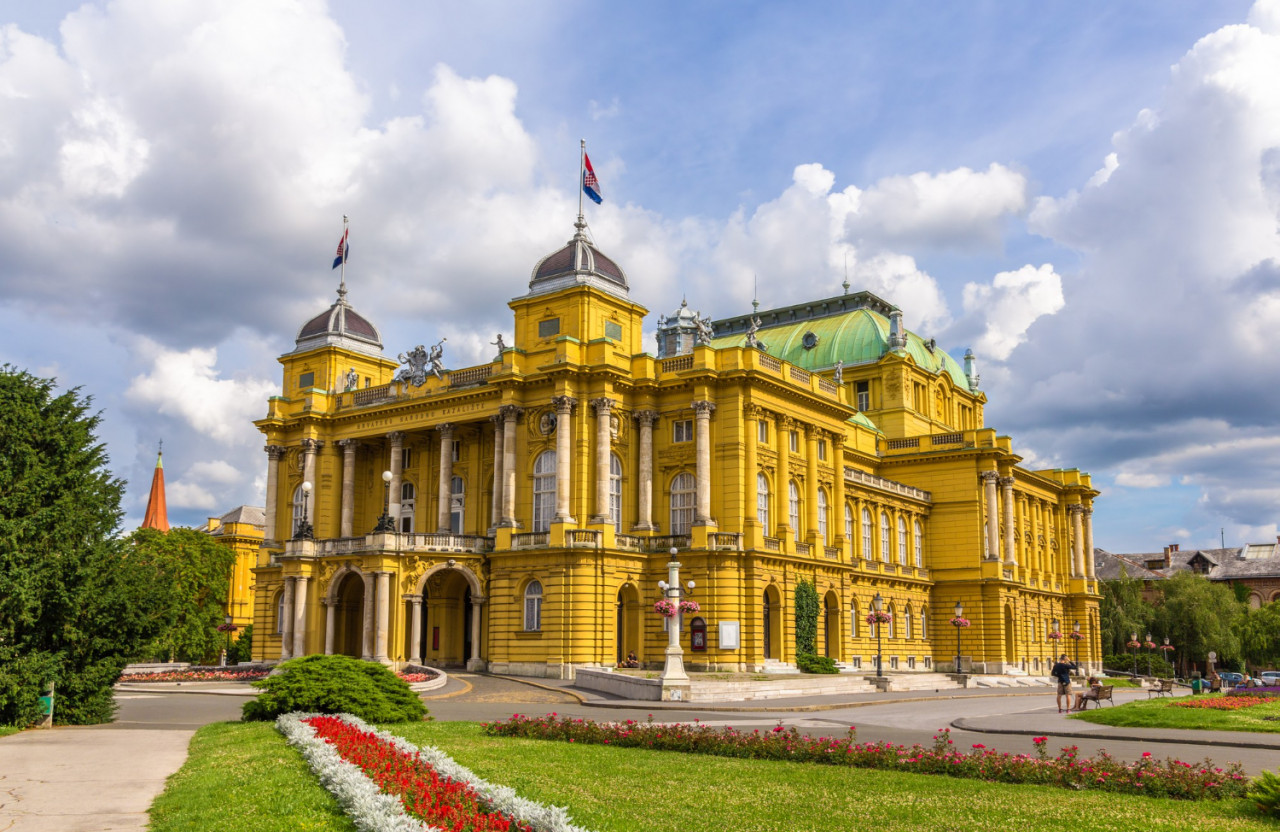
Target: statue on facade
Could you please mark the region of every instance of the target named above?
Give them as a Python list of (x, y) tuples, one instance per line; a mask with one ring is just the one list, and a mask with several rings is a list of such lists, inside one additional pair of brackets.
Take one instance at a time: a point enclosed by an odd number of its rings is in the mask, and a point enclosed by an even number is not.
[(841, 359), (836, 362), (834, 376), (834, 380), (837, 385), (843, 384), (843, 360)]
[(763, 350), (765, 348), (762, 342), (758, 339), (757, 334), (761, 326), (761, 320), (757, 317), (753, 317), (749, 322), (750, 324), (746, 334), (746, 340), (748, 348)]
[(430, 360), (428, 354), (423, 345), (418, 345), (406, 355), (402, 353), (397, 356), (399, 363), (408, 365), (399, 371), (396, 377), (397, 381), (406, 382), (415, 387), (420, 386), (425, 383), (427, 372), (426, 367)]
[(357, 373), (354, 367), (350, 367), (345, 378), (345, 391), (357, 390), (359, 378)]
[(496, 341), (490, 344), (497, 346), (497, 353), (499, 359), (507, 348), (504, 341), (502, 334), (498, 333), (496, 337)]
[(441, 341), (432, 347), (428, 358), (430, 364), (430, 368), (429, 372), (435, 376), (438, 380), (443, 380), (442, 374), (444, 369), (442, 357), (443, 355), (443, 343), (448, 339), (442, 337)]
[(695, 342), (699, 344), (709, 344), (714, 336), (714, 333), (709, 316), (705, 317), (699, 314), (694, 316), (694, 322), (696, 329), (695, 338)]

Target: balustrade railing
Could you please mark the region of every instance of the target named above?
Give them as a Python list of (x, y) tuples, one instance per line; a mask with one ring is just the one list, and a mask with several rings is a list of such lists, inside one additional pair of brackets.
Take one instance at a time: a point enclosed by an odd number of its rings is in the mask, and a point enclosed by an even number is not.
[(780, 539), (772, 537), (763, 537), (764, 550), (777, 552), (781, 551), (781, 543)]
[(494, 539), (488, 537), (473, 535), (458, 535), (447, 533), (413, 533), (401, 535), (403, 548), (408, 550), (470, 552), (487, 552), (492, 551)]
[(824, 551), (825, 557), (829, 560), (838, 560), (840, 555), (840, 549), (837, 547), (825, 546)]
[(833, 382), (821, 376), (818, 379), (818, 386), (821, 391), (833, 396), (837, 395), (838, 391), (838, 386)]
[(741, 533), (720, 532), (709, 533), (708, 540), (708, 545), (711, 550), (724, 550), (741, 551), (742, 547), (742, 537)]
[(389, 384), (376, 387), (372, 387), (354, 391), (353, 394), (353, 404), (356, 406), (363, 406), (382, 402), (395, 398), (393, 385)]
[(602, 541), (602, 534), (599, 530), (583, 529), (571, 529), (566, 531), (566, 545), (571, 548), (599, 548)]
[(813, 548), (811, 544), (806, 543), (796, 542), (795, 545), (795, 550), (798, 555), (811, 556)]
[(549, 541), (549, 532), (531, 532), (529, 533), (517, 533), (512, 535), (512, 547), (516, 549), (525, 548), (544, 547), (548, 545)]
[(692, 543), (689, 535), (668, 535), (648, 538), (646, 546), (647, 550), (651, 552), (657, 552), (666, 551), (672, 548), (681, 549), (688, 549)]
[(493, 365), (490, 364), (449, 372), (449, 387), (461, 387), (485, 383), (492, 373)]
[(684, 355), (662, 360), (661, 363), (661, 368), (663, 372), (677, 372), (692, 369), (693, 365), (693, 355)]
[(931, 493), (915, 487), (866, 473), (858, 469), (845, 466), (845, 481), (859, 483), (874, 488), (914, 498), (927, 502), (931, 501)]

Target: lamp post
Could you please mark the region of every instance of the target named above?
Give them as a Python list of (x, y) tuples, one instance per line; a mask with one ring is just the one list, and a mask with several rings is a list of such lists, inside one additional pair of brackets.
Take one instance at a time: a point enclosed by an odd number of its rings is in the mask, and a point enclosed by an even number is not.
[(1079, 621), (1075, 621), (1073, 625), (1074, 657), (1074, 663), (1079, 666), (1079, 644), (1081, 637), (1081, 626)]
[(308, 507), (310, 494), (313, 488), (313, 484), (309, 481), (305, 481), (300, 485), (303, 492), (303, 515), (295, 530), (294, 537), (295, 540), (310, 540), (314, 539), (313, 529), (308, 520)]
[(1165, 660), (1173, 670), (1173, 675), (1177, 677), (1176, 667), (1170, 657), (1174, 647), (1170, 644), (1170, 640), (1167, 636), (1163, 638), (1163, 644), (1161, 648)]
[[(678, 612), (667, 619), (668, 635), (668, 644), (666, 648), (664, 668), (659, 677), (663, 687), (663, 699), (681, 699), (690, 682), (683, 666), (683, 652), (679, 641), (680, 617)], [(678, 607), (680, 602), (681, 590), (679, 571), (681, 565), (676, 559), (679, 550), (673, 547), (669, 550), (670, 560), (667, 565), (668, 577), (666, 581), (659, 581), (659, 587), (670, 602)]]
[(1140, 645), (1138, 641), (1138, 636), (1136, 632), (1132, 632), (1130, 644), (1134, 651), (1133, 670), (1132, 676), (1136, 679), (1137, 673), (1137, 656)]
[[(883, 676), (882, 669), (882, 658), (881, 641), (883, 622), (877, 619), (876, 625), (877, 647), (876, 670), (877, 677)], [(873, 605), (875, 613), (879, 614), (882, 610), (883, 598), (878, 592), (873, 598)]]
[(960, 637), (960, 632), (963, 625), (963, 607), (962, 602), (957, 601), (953, 607), (954, 616), (952, 622), (955, 627), (956, 633), (956, 642), (955, 673), (959, 675), (962, 671), (961, 660)]
[(222, 653), (221, 662), (221, 666), (227, 666), (230, 646), (231, 633), (238, 629), (233, 622), (233, 616), (229, 613), (224, 616), (224, 622), (217, 627), (217, 630), (222, 631), (226, 634), (226, 645)]
[(394, 533), (396, 529), (394, 520), (389, 516), (389, 493), (390, 483), (393, 477), (392, 471), (383, 471), (382, 477), (384, 484), (384, 510), (377, 523), (374, 529), (374, 533)]

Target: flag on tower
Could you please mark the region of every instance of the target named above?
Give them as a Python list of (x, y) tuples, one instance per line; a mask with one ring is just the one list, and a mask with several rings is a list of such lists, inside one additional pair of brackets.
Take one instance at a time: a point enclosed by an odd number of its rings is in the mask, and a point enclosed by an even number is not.
[(332, 268), (337, 268), (345, 263), (349, 255), (349, 251), (348, 236), (349, 230), (344, 227), (344, 232), (340, 239), (337, 249), (335, 258), (333, 262)]
[(583, 180), (582, 185), (584, 193), (597, 204), (602, 204), (601, 188), (589, 158), (584, 151), (583, 156), (584, 163)]

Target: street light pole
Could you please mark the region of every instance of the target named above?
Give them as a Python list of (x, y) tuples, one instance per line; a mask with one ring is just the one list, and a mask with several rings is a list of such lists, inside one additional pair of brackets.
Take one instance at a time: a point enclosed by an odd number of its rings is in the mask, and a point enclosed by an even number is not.
[(1138, 636), (1136, 632), (1131, 632), (1131, 643), (1134, 647), (1133, 669), (1132, 676), (1136, 679), (1137, 673), (1137, 664)]
[(1074, 638), (1073, 640), (1075, 643), (1074, 648), (1075, 660), (1075, 664), (1079, 665), (1079, 647), (1081, 626), (1079, 621), (1075, 621), (1073, 627)]
[(295, 540), (310, 540), (314, 539), (313, 529), (308, 520), (308, 507), (310, 494), (313, 488), (313, 484), (309, 481), (305, 481), (300, 485), (303, 492), (303, 515), (295, 530), (294, 537)]
[[(882, 658), (881, 641), (883, 622), (877, 619), (876, 624), (877, 648), (876, 672), (877, 677), (882, 677)], [(873, 599), (873, 606), (876, 613), (882, 612), (883, 598), (878, 592)]]
[[(688, 687), (689, 681), (683, 665), (683, 653), (680, 643), (679, 612), (667, 619), (668, 635), (668, 644), (666, 648), (664, 668), (659, 680), (665, 689), (674, 682), (679, 688)], [(679, 571), (681, 565), (676, 559), (679, 550), (672, 546), (668, 565), (668, 578), (666, 582), (658, 582), (668, 600), (678, 608), (680, 603), (681, 591)], [(683, 691), (669, 698), (682, 699)]]
[(960, 639), (961, 626), (960, 621), (963, 617), (963, 606), (961, 602), (957, 601), (954, 606), (953, 610), (954, 614), (953, 623), (955, 627), (956, 639), (955, 674), (962, 674)]
[(374, 529), (374, 533), (394, 533), (396, 530), (395, 521), (389, 516), (389, 494), (390, 482), (394, 476), (390, 470), (383, 472), (382, 477), (384, 484), (384, 510)]

